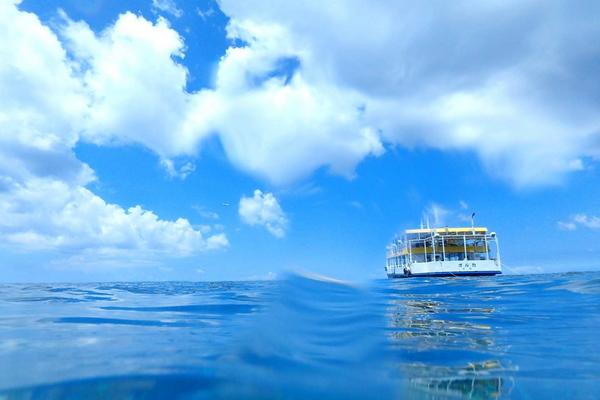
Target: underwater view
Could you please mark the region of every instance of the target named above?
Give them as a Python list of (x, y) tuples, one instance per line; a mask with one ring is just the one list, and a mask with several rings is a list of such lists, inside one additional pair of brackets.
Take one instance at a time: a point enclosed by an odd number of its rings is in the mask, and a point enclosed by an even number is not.
[(3, 284), (0, 288), (0, 399), (101, 399), (310, 398), (531, 399), (563, 398), (600, 399), (600, 273), (556, 274), (490, 277), (377, 280), (360, 287), (323, 278), (291, 274), (277, 281), (192, 283), (188, 282), (54, 284)]

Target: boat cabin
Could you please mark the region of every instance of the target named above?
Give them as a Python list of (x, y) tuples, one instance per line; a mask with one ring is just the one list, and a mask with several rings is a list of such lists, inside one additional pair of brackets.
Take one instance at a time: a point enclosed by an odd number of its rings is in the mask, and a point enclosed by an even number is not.
[(444, 227), (446, 228), (410, 229), (405, 231), (405, 238), (394, 241), (388, 248), (388, 255), (387, 259), (388, 267), (397, 268), (410, 264), (438, 261), (495, 260), (499, 259), (499, 252), (497, 238), (494, 232), (489, 233), (486, 227), (462, 227), (458, 228)]

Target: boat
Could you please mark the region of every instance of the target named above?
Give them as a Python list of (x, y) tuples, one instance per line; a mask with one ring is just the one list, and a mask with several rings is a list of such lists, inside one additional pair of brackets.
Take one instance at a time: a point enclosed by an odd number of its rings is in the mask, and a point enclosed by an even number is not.
[(403, 238), (394, 240), (387, 248), (387, 260), (385, 268), (388, 278), (428, 277), (435, 276), (469, 276), (496, 275), (502, 273), (499, 245), (497, 236), (495, 232), (489, 232), (486, 227), (472, 227), (453, 227), (409, 229), (405, 231)]

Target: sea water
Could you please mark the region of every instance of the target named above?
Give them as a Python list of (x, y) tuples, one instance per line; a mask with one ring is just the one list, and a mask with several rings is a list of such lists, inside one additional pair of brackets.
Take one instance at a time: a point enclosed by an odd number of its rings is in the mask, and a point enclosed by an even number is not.
[(526, 276), (381, 280), (358, 286), (321, 278), (290, 275), (279, 281), (191, 283), (187, 282), (55, 284), (0, 284), (0, 399), (122, 399), (305, 398), (540, 399), (600, 399), (600, 273), (570, 273)]

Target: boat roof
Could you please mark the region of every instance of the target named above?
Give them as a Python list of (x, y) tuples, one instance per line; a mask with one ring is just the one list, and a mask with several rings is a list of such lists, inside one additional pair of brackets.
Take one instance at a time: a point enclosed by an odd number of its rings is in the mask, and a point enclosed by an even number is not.
[(469, 233), (473, 232), (478, 233), (487, 233), (488, 231), (487, 227), (445, 227), (443, 228), (435, 228), (409, 229), (405, 230), (405, 234), (417, 234), (438, 233)]

